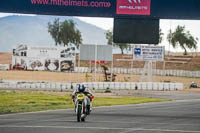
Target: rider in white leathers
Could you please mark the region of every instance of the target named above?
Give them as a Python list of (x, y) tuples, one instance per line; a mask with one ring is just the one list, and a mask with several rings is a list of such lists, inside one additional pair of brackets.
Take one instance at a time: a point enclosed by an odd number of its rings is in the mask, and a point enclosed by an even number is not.
[(73, 100), (75, 103), (76, 106), (76, 94), (79, 93), (83, 93), (87, 96), (85, 100), (86, 100), (86, 106), (89, 111), (87, 115), (91, 112), (91, 107), (92, 103), (91, 105), (92, 97), (91, 99), (92, 94), (91, 91), (82, 84), (83, 85), (79, 84), (78, 86), (74, 91), (72, 95)]

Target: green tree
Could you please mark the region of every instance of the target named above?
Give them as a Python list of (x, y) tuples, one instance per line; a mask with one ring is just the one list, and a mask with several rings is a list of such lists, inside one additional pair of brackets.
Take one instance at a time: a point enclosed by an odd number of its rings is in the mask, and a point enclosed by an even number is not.
[(190, 49), (197, 49), (197, 44), (198, 38), (194, 38), (190, 33), (189, 31), (185, 31), (185, 26), (177, 26), (177, 27), (175, 31), (176, 32), (171, 32), (171, 30), (167, 37), (168, 41), (172, 44), (173, 48), (177, 48), (175, 47), (180, 46), (184, 51), (184, 55), (187, 55), (187, 48)]
[(48, 31), (51, 35), (55, 42), (56, 47), (59, 43), (59, 45), (67, 46), (71, 44), (74, 44), (78, 49), (79, 47), (79, 46), (82, 42), (82, 36), (80, 31), (76, 28), (76, 24), (72, 21), (74, 20), (65, 20), (64, 22), (60, 22), (59, 19), (55, 19), (53, 23), (51, 24), (49, 21), (48, 26)]
[(106, 32), (106, 38), (108, 42), (106, 42), (110, 45), (116, 46), (120, 48), (122, 54), (124, 54), (124, 50), (129, 48), (129, 44), (127, 43), (114, 43), (113, 40), (113, 32), (109, 30)]
[(67, 21), (66, 19), (61, 25), (61, 40), (64, 46), (67, 46), (72, 43), (76, 45), (77, 49), (82, 42), (82, 39), (81, 32), (76, 28), (75, 23), (71, 20)]
[(56, 47), (58, 44), (61, 44), (60, 31), (60, 22), (58, 17), (57, 19), (55, 19), (53, 23), (49, 22), (48, 25), (48, 31), (51, 35), (55, 42)]

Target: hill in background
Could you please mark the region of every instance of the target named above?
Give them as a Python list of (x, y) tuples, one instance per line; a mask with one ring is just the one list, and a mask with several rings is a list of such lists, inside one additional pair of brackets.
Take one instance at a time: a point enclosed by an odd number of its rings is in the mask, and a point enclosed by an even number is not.
[(106, 31), (100, 28), (82, 21), (77, 18), (71, 17), (51, 16), (45, 16), (41, 15), (35, 16), (18, 16), (14, 15), (16, 16), (9, 16), (1, 18), (0, 19), (0, 52), (11, 52), (12, 48), (14, 45), (23, 44), (41, 46), (54, 46), (54, 40), (53, 40), (48, 32), (48, 22), (53, 22), (55, 18), (60, 18), (60, 21), (71, 19), (77, 24), (77, 28), (81, 31), (83, 40), (83, 44), (107, 44), (107, 39), (106, 41), (105, 33)]

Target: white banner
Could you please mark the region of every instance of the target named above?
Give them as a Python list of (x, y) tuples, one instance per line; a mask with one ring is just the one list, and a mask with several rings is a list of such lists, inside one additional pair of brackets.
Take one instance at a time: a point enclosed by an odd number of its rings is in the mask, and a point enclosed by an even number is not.
[(75, 59), (76, 54), (75, 51), (76, 51), (75, 47), (71, 46), (65, 47), (48, 47), (32, 46), (23, 45), (19, 45), (14, 48), (13, 49), (13, 56), (18, 56), (32, 58), (46, 58), (44, 59), (48, 58), (55, 59), (62, 58), (70, 60)]
[(12, 64), (13, 69), (24, 70), (39, 70), (58, 71), (74, 71), (75, 62), (76, 56), (75, 47), (70, 46), (68, 47), (44, 47), (34, 46), (20, 45), (13, 49)]
[(133, 50), (133, 59), (137, 61), (164, 61), (164, 55), (165, 47), (163, 46), (158, 46), (142, 45), (134, 45)]
[[(80, 45), (80, 60), (89, 60), (87, 61), (95, 60), (95, 56), (96, 56), (96, 60), (99, 61), (112, 61), (112, 46), (110, 45)], [(96, 54), (95, 52), (96, 50)]]

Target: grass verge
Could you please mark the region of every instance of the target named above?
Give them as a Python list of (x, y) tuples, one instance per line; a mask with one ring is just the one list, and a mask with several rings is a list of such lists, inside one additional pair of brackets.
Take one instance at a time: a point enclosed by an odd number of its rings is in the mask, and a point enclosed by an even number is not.
[[(73, 103), (68, 94), (64, 95), (52, 94), (48, 94), (48, 93), (33, 91), (35, 92), (25, 91), (8, 91), (0, 90), (0, 114), (5, 114), (23, 112), (27, 112), (38, 111), (47, 110), (62, 109), (73, 108)], [(148, 98), (136, 97), (96, 97), (93, 101), (93, 106), (106, 106), (117, 105), (136, 104), (152, 102), (160, 102), (167, 101), (169, 100), (161, 99)]]

